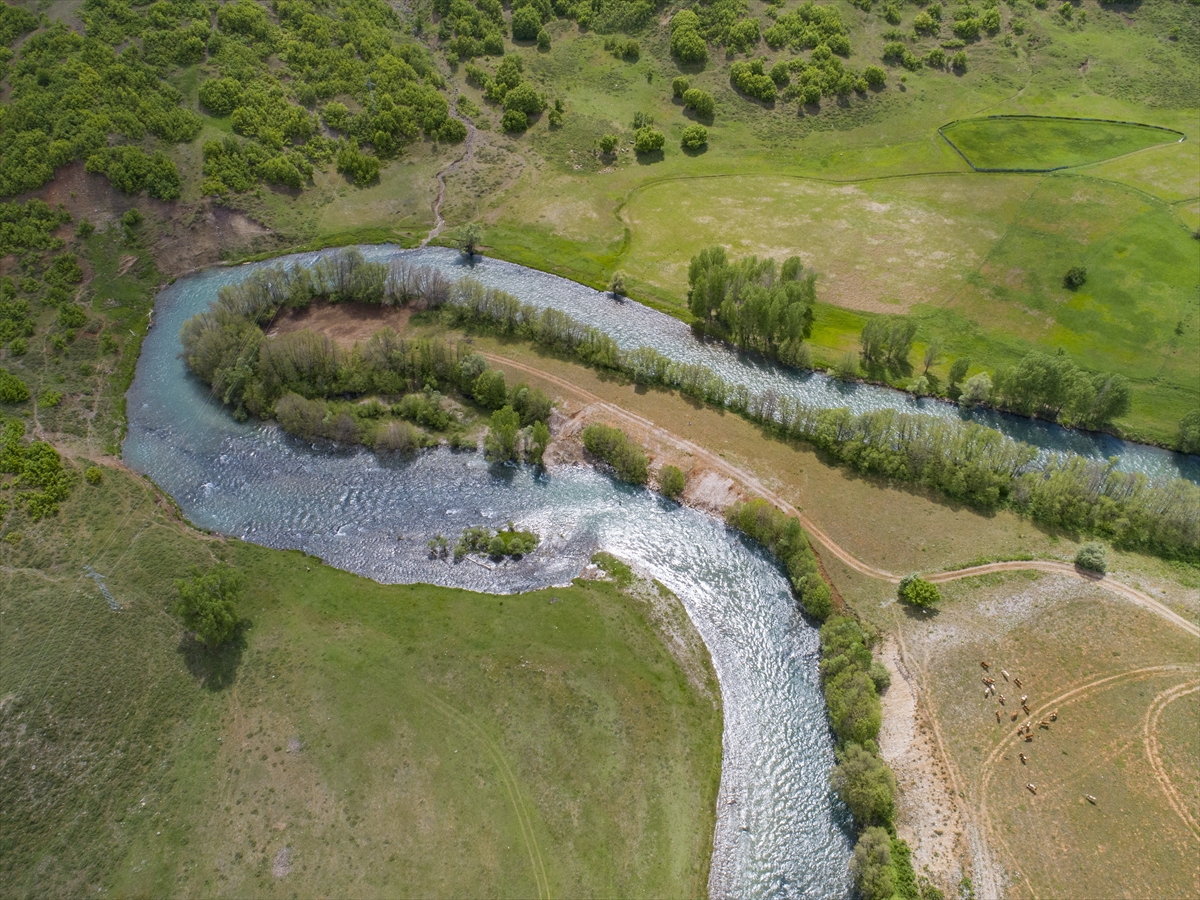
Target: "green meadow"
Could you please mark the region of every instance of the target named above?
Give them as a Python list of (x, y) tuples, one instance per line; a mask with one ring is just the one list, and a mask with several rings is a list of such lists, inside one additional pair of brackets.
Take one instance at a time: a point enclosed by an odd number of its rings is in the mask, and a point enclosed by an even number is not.
[[(417, 585), (388, 587), (324, 566), (314, 558), (206, 536), (186, 525), (148, 484), (118, 469), (106, 468), (100, 485), (79, 484), (56, 518), (10, 524), (21, 536), (0, 544), (4, 653), (0, 655), (0, 746), (5, 747), (0, 792), (0, 894), (8, 897), (112, 895), (298, 896), (699, 896), (705, 894), (721, 751), (721, 699), (707, 653), (676, 598), (650, 585), (625, 591), (606, 581), (517, 595), (495, 596)], [(219, 561), (236, 565), (249, 579), (241, 610), (248, 623), (232, 646), (215, 656), (199, 649), (169, 612), (174, 579)], [(83, 565), (101, 574), (121, 611), (112, 611)], [(683, 637), (679, 659), (666, 650), (660, 627)]]
[(962, 120), (945, 126), (939, 131), (976, 169), (1041, 171), (1078, 166), (1110, 159), (1160, 144), (1179, 141), (1184, 136), (1170, 130), (1130, 123), (1033, 116), (1004, 116)]

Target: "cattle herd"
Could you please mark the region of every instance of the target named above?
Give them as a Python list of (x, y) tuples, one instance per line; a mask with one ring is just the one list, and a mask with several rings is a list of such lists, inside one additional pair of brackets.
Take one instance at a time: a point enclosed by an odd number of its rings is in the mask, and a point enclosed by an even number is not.
[[(1022, 693), (1018, 701), (1007, 699), (1003, 693), (999, 693), (995, 679), (990, 676), (991, 664), (986, 661), (979, 661), (984, 673), (981, 680), (984, 686), (984, 699), (988, 700), (994, 697), (999, 707), (994, 710), (997, 724), (1002, 724), (1006, 712), (1010, 722), (1016, 722), (1024, 713), (1025, 721), (1017, 727), (1017, 737), (1027, 743), (1034, 743), (1034, 723), (1031, 710), (1028, 704), (1029, 695)], [(1036, 723), (1037, 729), (1049, 731), (1052, 723), (1057, 721), (1058, 711), (1054, 710)], [(999, 671), (1005, 683), (1009, 683), (1019, 690), (1023, 687), (1022, 679), (1011, 676), (1003, 667)], [(1029, 757), (1024, 753), (1018, 753), (1021, 766), (1029, 766)], [(1026, 784), (1026, 788), (1033, 794), (1037, 793), (1036, 785), (1031, 782)], [(1019, 703), (1020, 711), (1014, 709), (1010, 712), (1009, 707), (1010, 701), (1015, 708)], [(1087, 795), (1088, 802), (1096, 803), (1095, 797)]]

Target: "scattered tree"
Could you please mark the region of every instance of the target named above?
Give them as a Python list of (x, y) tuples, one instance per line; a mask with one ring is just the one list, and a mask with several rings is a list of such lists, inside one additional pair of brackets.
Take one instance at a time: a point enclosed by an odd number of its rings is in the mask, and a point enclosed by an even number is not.
[(981, 403), (987, 402), (990, 398), (993, 386), (992, 380), (989, 374), (985, 372), (980, 372), (968, 379), (963, 390), (960, 400), (964, 407), (970, 408)]
[(682, 96), (683, 102), (685, 107), (693, 110), (698, 117), (707, 120), (711, 120), (715, 110), (715, 100), (710, 92), (690, 87)]
[(476, 254), (483, 238), (483, 231), (481, 225), (473, 222), (467, 224), (460, 232), (458, 241), (460, 250), (468, 259), (473, 258)]
[(908, 575), (900, 581), (898, 588), (898, 596), (901, 601), (920, 608), (929, 608), (940, 602), (941, 598), (938, 588), (933, 584), (915, 575)]
[(858, 826), (885, 825), (890, 821), (893, 813), (896, 782), (891, 770), (874, 751), (855, 743), (849, 743), (837, 753), (837, 764), (830, 776), (831, 784), (851, 812)]
[(672, 90), (674, 98), (682, 98), (685, 93), (690, 89), (690, 80), (685, 76), (680, 75), (675, 77), (672, 81)]
[(619, 138), (613, 134), (605, 134), (598, 141), (599, 147), (602, 153), (606, 155), (612, 154), (616, 150)]
[(637, 129), (634, 138), (634, 151), (639, 154), (646, 154), (661, 151), (665, 143), (665, 136), (662, 132), (648, 126)]
[(519, 416), (511, 406), (505, 406), (493, 413), (490, 420), (490, 427), (484, 442), (486, 457), (495, 462), (505, 462), (517, 459), (518, 453), (517, 439), (520, 425)]
[(626, 274), (621, 270), (616, 270), (611, 277), (609, 285), (609, 290), (614, 298), (624, 296), (626, 291)]
[(1074, 562), (1080, 568), (1103, 575), (1106, 571), (1106, 549), (1103, 543), (1095, 542), (1088, 542), (1081, 546), (1077, 552)]
[(240, 621), (237, 609), (244, 587), (244, 577), (236, 570), (228, 566), (220, 566), (203, 573), (194, 567), (190, 578), (177, 580), (175, 584), (178, 595), (177, 610), (188, 630), (194, 632), (198, 640), (212, 651), (232, 639)]
[(1085, 267), (1079, 266), (1072, 266), (1064, 276), (1063, 281), (1065, 287), (1072, 290), (1077, 290), (1085, 284), (1087, 280), (1087, 271)]
[(681, 138), (681, 147), (686, 151), (690, 151), (694, 152), (704, 148), (707, 144), (707, 130), (703, 125), (693, 124), (684, 128)]

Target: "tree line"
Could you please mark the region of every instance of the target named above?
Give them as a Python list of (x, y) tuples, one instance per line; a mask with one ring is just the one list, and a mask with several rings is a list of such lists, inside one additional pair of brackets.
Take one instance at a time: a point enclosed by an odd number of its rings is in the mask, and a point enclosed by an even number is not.
[(849, 615), (834, 614), (830, 588), (821, 575), (818, 562), (798, 519), (788, 516), (761, 498), (728, 507), (725, 520), (729, 526), (764, 547), (782, 564), (802, 609), (820, 623), (820, 676), (830, 727), (836, 739), (836, 765), (829, 778), (832, 786), (851, 813), (859, 835), (852, 863), (858, 889), (870, 900), (890, 898), (897, 883), (914, 879), (906, 845), (895, 836), (893, 819), (896, 784), (894, 774), (880, 756), (877, 743), (882, 717), (879, 693), (891, 682), (887, 669), (872, 656), (870, 646), (878, 636)]

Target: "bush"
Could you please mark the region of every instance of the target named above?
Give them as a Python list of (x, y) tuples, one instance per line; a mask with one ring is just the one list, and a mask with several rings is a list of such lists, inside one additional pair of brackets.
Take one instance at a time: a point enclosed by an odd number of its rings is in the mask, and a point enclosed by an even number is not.
[(682, 98), (685, 93), (690, 89), (690, 80), (685, 76), (676, 76), (672, 82), (672, 88), (673, 96), (677, 98)]
[(102, 482), (103, 472), (98, 466), (90, 466), (85, 471), (84, 476), (87, 483), (91, 485), (97, 485)]
[(1089, 542), (1080, 547), (1074, 559), (1075, 565), (1083, 569), (1103, 575), (1106, 571), (1106, 549), (1104, 545), (1098, 542)]
[(227, 566), (221, 566), (203, 574), (197, 569), (193, 569), (191, 579), (175, 581), (179, 598), (176, 608), (186, 628), (195, 633), (198, 640), (211, 650), (216, 648), (233, 638), (239, 621), (237, 606), (243, 592), (244, 578), (238, 571)]
[(698, 31), (699, 20), (695, 13), (690, 10), (682, 10), (671, 19), (670, 54), (685, 64), (700, 64), (707, 60), (707, 49), (705, 41)]
[(697, 116), (706, 119), (711, 119), (715, 110), (715, 102), (711, 93), (700, 89), (690, 88), (683, 93), (682, 98), (685, 107), (693, 110)]
[(863, 76), (867, 83), (872, 87), (882, 87), (886, 81), (886, 72), (882, 67), (871, 65), (864, 69)]
[(877, 692), (882, 693), (890, 686), (891, 680), (891, 676), (889, 671), (883, 663), (878, 660), (873, 660), (870, 665), (868, 673), (876, 688)]
[(960, 50), (954, 54), (950, 61), (951, 68), (957, 72), (961, 73), (967, 71), (967, 56), (965, 52)]
[(941, 601), (940, 592), (936, 586), (916, 575), (909, 575), (902, 579), (898, 587), (898, 596), (901, 601), (917, 607), (926, 608), (931, 607)]
[(649, 126), (638, 129), (635, 133), (634, 140), (635, 153), (644, 154), (661, 151), (665, 143), (665, 134)]
[(894, 775), (890, 769), (876, 753), (856, 743), (850, 743), (837, 752), (837, 764), (830, 776), (831, 785), (850, 810), (858, 826), (877, 825), (887, 825), (893, 815), (896, 784)]
[(645, 484), (648, 472), (648, 460), (642, 448), (628, 439), (627, 435), (621, 430), (600, 424), (592, 424), (583, 429), (582, 436), (583, 444), (588, 451), (603, 459), (615, 469), (618, 479), (635, 484)]
[(1084, 285), (1087, 279), (1087, 273), (1086, 268), (1079, 266), (1072, 266), (1064, 276), (1063, 283), (1065, 287), (1072, 290), (1076, 290)]
[(0, 368), (0, 402), (8, 404), (22, 403), (28, 400), (31, 395), (28, 386), (20, 379)]
[(522, 7), (514, 11), (512, 15), (512, 36), (514, 40), (523, 40), (532, 41), (537, 39), (538, 32), (543, 29), (541, 17), (536, 8), (531, 5)]
[(681, 138), (681, 147), (685, 150), (696, 151), (706, 146), (707, 142), (707, 129), (702, 125), (694, 124), (684, 128)]
[(401, 421), (388, 423), (376, 433), (373, 446), (376, 451), (406, 452), (418, 449), (422, 443), (420, 432), (409, 423)]
[(599, 147), (602, 153), (607, 155), (612, 153), (616, 150), (619, 140), (617, 136), (613, 134), (605, 134), (598, 141)]
[(665, 465), (660, 469), (658, 480), (661, 493), (671, 499), (676, 499), (684, 492), (686, 485), (686, 479), (684, 473), (678, 467), (671, 465)]
[(879, 827), (870, 827), (863, 832), (856, 844), (851, 862), (851, 869), (855, 879), (855, 884), (864, 900), (887, 900), (892, 897), (895, 883), (891, 852), (891, 839), (886, 831)]
[(505, 110), (501, 121), (501, 125), (504, 131), (512, 133), (521, 133), (528, 129), (528, 119), (526, 113), (522, 111), (514, 109)]
[(539, 30), (536, 39), (538, 49), (542, 51), (546, 51), (550, 49), (551, 43), (551, 38), (548, 32), (544, 28)]
[(537, 114), (545, 108), (546, 102), (536, 91), (532, 85), (526, 82), (521, 84), (507, 92), (504, 101), (504, 107), (506, 111), (519, 110), (528, 116)]
[(504, 462), (516, 460), (518, 455), (517, 439), (520, 425), (520, 417), (511, 406), (506, 406), (493, 412), (490, 420), (488, 433), (485, 438), (485, 453), (490, 460), (497, 462)]

